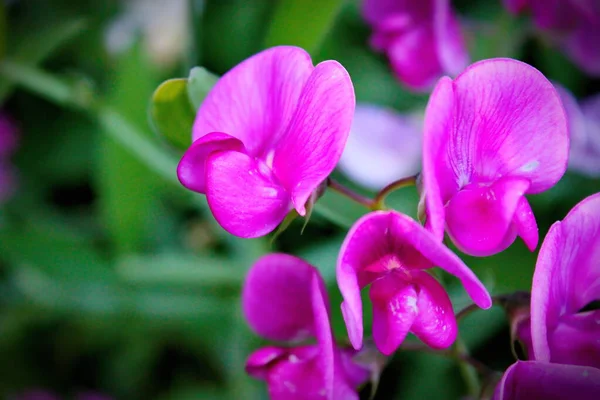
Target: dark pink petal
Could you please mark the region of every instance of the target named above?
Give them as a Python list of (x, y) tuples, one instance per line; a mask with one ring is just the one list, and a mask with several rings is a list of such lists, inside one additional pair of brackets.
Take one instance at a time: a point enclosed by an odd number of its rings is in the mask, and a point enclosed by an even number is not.
[(0, 111), (0, 158), (6, 158), (10, 156), (16, 149), (19, 141), (19, 136), (18, 129), (14, 121), (6, 114)]
[(432, 1), (426, 0), (420, 2), (416, 2), (409, 0), (365, 0), (363, 4), (363, 14), (366, 20), (371, 24), (375, 26), (382, 24), (391, 17), (402, 15), (408, 16), (411, 20), (416, 22), (425, 19), (427, 15), (431, 14)]
[(466, 253), (478, 256), (487, 256), (495, 254), (504, 250), (513, 242), (517, 232), (511, 229), (517, 207), (529, 187), (529, 181), (525, 179), (506, 177), (498, 180), (491, 185), (469, 185), (453, 196), (446, 206), (446, 221), (448, 233), (457, 247)]
[(600, 370), (595, 368), (569, 365), (556, 364), (534, 361), (518, 361), (507, 369), (494, 394), (493, 400), (570, 400), (575, 398), (579, 400), (597, 400), (600, 396)]
[(419, 271), (413, 271), (414, 278), (418, 285), (419, 289), (417, 306), (418, 310), (418, 315), (411, 328), (411, 332), (413, 333), (426, 344), (431, 347), (440, 349), (449, 347), (455, 341), (458, 329), (456, 320), (450, 299), (444, 288), (432, 276), (425, 272)]
[(326, 61), (319, 64), (311, 74), (300, 96), (296, 111), (275, 150), (273, 168), (275, 174), (290, 194), (295, 208), (301, 216), (305, 214), (305, 204), (309, 197), (334, 169), (341, 156), (349, 134), (355, 105), (354, 89), (347, 71), (336, 61)]
[(329, 306), (324, 282), (318, 273), (314, 273), (311, 280), (311, 300), (313, 315), (315, 335), (318, 343), (319, 351), (317, 362), (319, 367), (318, 373), (324, 378), (325, 399), (333, 399), (334, 387), (335, 380), (336, 348), (329, 320)]
[(280, 347), (264, 347), (252, 353), (247, 359), (245, 369), (247, 374), (255, 378), (266, 380), (269, 372), (269, 370), (273, 363), (277, 362), (288, 354), (288, 349)]
[(600, 194), (595, 194), (585, 199), (573, 208), (563, 221), (555, 223), (550, 229), (541, 247), (536, 266), (533, 279), (531, 302), (531, 319), (533, 347), (536, 360), (552, 361), (552, 349), (549, 343), (549, 337), (562, 319), (577, 313), (588, 304), (600, 298), (600, 269), (597, 261), (600, 256)]
[(238, 139), (227, 134), (218, 132), (213, 132), (201, 137), (193, 143), (183, 156), (178, 165), (177, 174), (180, 181), (186, 188), (204, 194), (206, 193), (206, 160), (213, 152), (229, 150), (244, 153), (246, 152), (243, 143)]
[[(275, 253), (261, 257), (251, 268), (246, 278), (242, 293), (242, 300), (244, 313), (247, 320), (252, 329), (262, 336), (271, 340), (284, 341), (305, 339), (311, 336), (326, 337), (329, 326), (324, 287), (315, 268), (301, 259), (290, 255), (279, 253)], [(314, 291), (314, 278), (321, 287), (320, 299), (313, 298), (317, 295)], [(313, 303), (316, 299), (321, 303)]]
[(357, 104), (349, 138), (338, 165), (339, 169), (351, 179), (365, 187), (378, 190), (397, 179), (414, 175), (421, 169), (422, 137), (420, 123), (416, 121), (416, 117), (397, 113), (390, 109), (370, 104)]
[(279, 46), (262, 51), (239, 64), (223, 76), (211, 90), (199, 109), (193, 128), (193, 137), (194, 141), (211, 132), (225, 132), (241, 140), (250, 154), (264, 160), (273, 149), (275, 144), (290, 120), (299, 100), (300, 93), (314, 68), (309, 55), (301, 48), (289, 46)]
[(353, 359), (356, 355), (357, 351), (351, 348), (343, 348), (339, 350), (341, 366), (337, 367), (342, 369), (347, 383), (352, 387), (355, 388), (366, 382), (370, 376), (370, 370), (361, 365), (357, 364)]
[(551, 362), (564, 364), (568, 364), (588, 366), (600, 368), (600, 310), (571, 315), (561, 317), (561, 321), (549, 335), (549, 346), (551, 350)]
[(600, 22), (587, 22), (580, 19), (574, 31), (568, 35), (562, 44), (563, 49), (580, 68), (588, 74), (596, 77), (600, 76), (600, 53), (598, 50), (598, 44), (600, 41), (600, 30), (598, 27)]
[(391, 355), (399, 346), (403, 342), (419, 312), (417, 304), (418, 300), (418, 294), (414, 286), (405, 280), (397, 277), (395, 273), (391, 273), (379, 279), (372, 283), (369, 293), (373, 309), (373, 339), (378, 350), (385, 355)]
[(253, 158), (243, 153), (232, 151), (226, 151), (211, 154), (206, 162), (206, 193), (208, 204), (215, 218), (223, 228), (232, 234), (240, 237), (249, 238), (262, 236), (270, 232), (281, 223), (291, 208), (289, 195), (279, 183), (267, 166), (259, 160)]
[(536, 248), (539, 241), (539, 232), (536, 220), (530, 205), (525, 197), (521, 197), (514, 214), (513, 222), (516, 228), (517, 235), (522, 238), (524, 242), (530, 251), (534, 251)]
[(517, 14), (522, 11), (528, 6), (529, 0), (503, 0), (503, 3), (506, 8), (513, 14)]

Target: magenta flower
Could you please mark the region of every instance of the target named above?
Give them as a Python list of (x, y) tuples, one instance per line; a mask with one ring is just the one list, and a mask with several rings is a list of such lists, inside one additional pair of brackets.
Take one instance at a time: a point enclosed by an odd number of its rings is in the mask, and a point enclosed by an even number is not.
[(565, 88), (557, 84), (554, 84), (561, 98), (566, 111), (569, 124), (570, 140), (569, 169), (575, 170), (591, 177), (595, 177), (600, 176), (600, 95), (596, 95), (589, 98), (585, 99), (579, 104), (570, 92)]
[(338, 165), (341, 171), (354, 181), (370, 189), (378, 190), (395, 180), (416, 174), (421, 168), (422, 140), (422, 117), (410, 115), (403, 115), (386, 108), (374, 105), (358, 104), (356, 108), (348, 141)]
[(516, 14), (528, 8), (531, 12), (535, 23), (537, 27), (549, 33), (557, 44), (572, 60), (576, 64), (587, 73), (594, 76), (600, 76), (600, 54), (597, 44), (600, 40), (600, 3), (596, 0), (504, 0), (505, 5), (510, 12)]
[(540, 250), (533, 279), (531, 298), (531, 338), (533, 353), (529, 357), (538, 361), (589, 366), (600, 368), (600, 310), (582, 310), (591, 303), (600, 299), (600, 265), (597, 260), (600, 255), (600, 194), (595, 194), (585, 199), (572, 209), (563, 221), (556, 222), (550, 229)]
[(582, 400), (596, 400), (600, 398), (600, 370), (595, 368), (579, 366), (556, 364), (533, 361), (518, 361), (508, 368), (496, 389), (493, 400), (569, 400), (573, 399)]
[(362, 305), (360, 290), (370, 284), (369, 294), (373, 310), (373, 337), (376, 347), (384, 354), (388, 355), (394, 352), (410, 331), (430, 346), (436, 348), (444, 348), (450, 346), (456, 338), (457, 327), (451, 302), (443, 287), (425, 270), (437, 266), (458, 277), (475, 303), (483, 308), (489, 308), (491, 304), (490, 296), (482, 284), (466, 265), (428, 231), (409, 217), (394, 211), (377, 211), (362, 217), (350, 230), (342, 246), (337, 265), (337, 281), (343, 297), (342, 311), (352, 345), (356, 349), (361, 349), (363, 341)]
[(436, 79), (445, 74), (456, 75), (468, 64), (468, 56), (456, 17), (450, 6), (450, 0), (365, 0), (363, 10), (364, 17), (374, 30), (370, 41), (373, 48), (386, 54), (390, 61), (393, 70), (400, 81), (409, 87), (418, 90), (429, 89)]
[(559, 96), (550, 82), (536, 69), (524, 63), (509, 59), (491, 59), (475, 63), (458, 76), (454, 81), (446, 77), (440, 80), (431, 96), (426, 110), (423, 149), (423, 187), (425, 199), (427, 226), (440, 241), (443, 237), (444, 227), (458, 248), (471, 255), (485, 256), (494, 254), (506, 249), (519, 235), (532, 251), (539, 241), (536, 221), (525, 195), (542, 192), (552, 187), (563, 176), (567, 164), (569, 145), (567, 122)]
[(284, 254), (270, 254), (259, 259), (252, 267), (247, 277), (242, 294), (244, 313), (249, 324), (256, 333), (270, 340), (296, 343), (315, 337), (317, 344), (307, 344), (290, 347), (268, 346), (255, 352), (247, 359), (246, 370), (253, 377), (266, 380), (271, 399), (309, 400), (316, 399), (336, 399), (351, 400), (359, 398), (355, 389), (368, 379), (370, 371), (352, 362), (353, 350), (339, 347), (335, 344), (329, 321), (329, 306), (324, 282), (315, 268), (299, 258)]
[(193, 130), (193, 143), (181, 160), (178, 167), (178, 179), (189, 189), (206, 195), (209, 206), (216, 219), (225, 230), (239, 237), (257, 237), (271, 232), (284, 218), (293, 206), (300, 215), (305, 215), (305, 205), (313, 193), (332, 171), (340, 158), (349, 133), (355, 103), (353, 87), (347, 71), (336, 61), (325, 61), (314, 67), (308, 54), (298, 47), (281, 46), (266, 50), (249, 58), (224, 75), (212, 89), (198, 111)]

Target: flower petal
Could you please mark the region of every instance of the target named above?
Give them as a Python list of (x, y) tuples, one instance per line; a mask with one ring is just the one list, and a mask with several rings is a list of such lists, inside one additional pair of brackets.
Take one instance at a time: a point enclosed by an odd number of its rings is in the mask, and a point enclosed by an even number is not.
[(349, 138), (338, 165), (341, 171), (354, 181), (370, 189), (378, 190), (394, 180), (416, 174), (420, 169), (422, 142), (421, 130), (415, 118), (396, 113), (390, 109), (370, 104), (358, 104), (356, 108)]
[(522, 238), (524, 242), (530, 251), (534, 251), (536, 248), (539, 241), (539, 232), (536, 220), (530, 205), (525, 197), (521, 197), (517, 205), (514, 215), (513, 222), (518, 236)]
[(245, 153), (246, 151), (242, 142), (238, 139), (224, 133), (214, 132), (201, 137), (193, 143), (190, 148), (186, 151), (178, 165), (177, 174), (180, 181), (186, 188), (204, 194), (206, 193), (206, 159), (214, 152), (227, 150)]
[(373, 339), (378, 350), (385, 355), (391, 355), (399, 346), (404, 340), (415, 320), (419, 311), (417, 304), (418, 300), (418, 295), (413, 285), (391, 273), (379, 279), (372, 283), (369, 293), (373, 309)]
[(274, 253), (262, 257), (254, 263), (247, 276), (242, 293), (242, 299), (244, 315), (252, 329), (262, 336), (271, 340), (282, 341), (298, 340), (305, 339), (311, 336), (323, 336), (325, 331), (324, 324), (329, 328), (328, 315), (325, 301), (324, 286), (321, 280), (322, 289), (320, 306), (322, 309), (317, 316), (315, 312), (314, 298), (314, 279), (319, 279), (317, 270), (305, 261), (297, 257), (281, 253)]
[(600, 42), (600, 31), (598, 28), (598, 21), (594, 22), (585, 21), (583, 18), (580, 18), (574, 31), (568, 35), (562, 44), (562, 48), (581, 69), (591, 76), (600, 77), (600, 53), (597, 48), (597, 43)]
[(319, 352), (317, 362), (320, 368), (320, 374), (324, 377), (325, 398), (333, 400), (334, 388), (336, 356), (335, 358), (336, 347), (330, 324), (329, 317), (328, 300), (324, 282), (318, 273), (314, 273), (311, 280), (311, 300), (313, 315), (315, 335), (319, 346)]
[(450, 299), (444, 289), (437, 280), (427, 273), (422, 271), (415, 271), (413, 277), (419, 286), (418, 300), (417, 305), (418, 311), (418, 315), (411, 328), (411, 332), (413, 333), (426, 344), (431, 347), (440, 349), (449, 347), (455, 341), (458, 329), (456, 320)]
[(458, 74), (468, 65), (469, 57), (459, 24), (451, 7), (450, 0), (438, 0), (434, 2), (434, 17), (433, 24), (436, 40), (437, 50), (439, 61), (444, 72), (453, 76)]
[(531, 303), (531, 319), (533, 347), (536, 360), (547, 361), (552, 360), (548, 337), (553, 329), (557, 326), (562, 317), (575, 314), (589, 303), (600, 298), (600, 269), (597, 262), (600, 256), (600, 193), (588, 197), (573, 208), (563, 221), (555, 223), (550, 229), (541, 247), (536, 266), (533, 279)]
[(262, 236), (272, 231), (285, 217), (290, 209), (290, 202), (289, 195), (279, 183), (265, 164), (243, 153), (232, 151), (225, 151), (211, 154), (206, 162), (206, 193), (208, 204), (215, 218), (223, 228), (232, 234), (240, 237), (249, 238)]
[(532, 361), (518, 361), (508, 368), (496, 389), (493, 400), (572, 400), (575, 393), (578, 400), (595, 400), (600, 398), (600, 370), (594, 368)]
[(266, 380), (272, 363), (276, 362), (287, 354), (288, 349), (280, 347), (274, 347), (265, 347), (255, 351), (249, 356), (246, 362), (245, 369), (247, 374), (255, 378)]
[(289, 192), (295, 208), (301, 216), (305, 214), (305, 204), (309, 197), (333, 170), (340, 158), (349, 135), (355, 104), (354, 90), (348, 72), (336, 61), (325, 61), (316, 66), (303, 89), (296, 111), (276, 149), (273, 161), (273, 170), (283, 185)]
[(290, 46), (278, 46), (263, 51), (245, 60), (221, 77), (209, 93), (198, 111), (193, 129), (193, 137), (194, 141), (211, 132), (225, 132), (241, 140), (244, 144), (250, 155), (264, 159), (273, 148), (290, 120), (299, 100), (300, 94), (309, 76), (314, 69), (309, 55), (301, 48)]
[(516, 231), (511, 229), (517, 207), (522, 197), (529, 187), (529, 181), (525, 179), (507, 177), (500, 179), (490, 186), (469, 185), (461, 190), (451, 198), (446, 207), (446, 226), (448, 233), (459, 249), (468, 254), (478, 256), (487, 256), (495, 254), (504, 250), (516, 239)]
[(576, 314), (561, 317), (561, 321), (549, 336), (549, 344), (551, 351), (551, 362), (565, 364), (588, 366), (600, 368), (600, 325), (600, 310), (596, 310), (589, 312)]

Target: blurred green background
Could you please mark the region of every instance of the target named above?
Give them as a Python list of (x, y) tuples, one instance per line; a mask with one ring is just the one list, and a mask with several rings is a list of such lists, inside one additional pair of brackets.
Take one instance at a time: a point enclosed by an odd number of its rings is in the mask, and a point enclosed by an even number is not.
[[(220, 75), (245, 58), (270, 45), (286, 43), (304, 46), (316, 62), (335, 58), (347, 68), (353, 80), (358, 101), (389, 106), (401, 111), (423, 110), (428, 96), (405, 92), (392, 75), (383, 56), (372, 52), (367, 45), (370, 30), (361, 19), (357, 1), (325, 0), (135, 0), (15, 0), (0, 3), (0, 103), (19, 125), (22, 143), (13, 160), (19, 172), (19, 192), (0, 208), (0, 396), (5, 398), (35, 387), (69, 398), (79, 391), (95, 391), (120, 399), (266, 399), (265, 385), (246, 376), (243, 369), (246, 356), (263, 343), (245, 324), (240, 312), (239, 291), (250, 264), (268, 251), (285, 251), (306, 258), (321, 270), (329, 286), (334, 331), (339, 341), (347, 338), (338, 305), (342, 301), (334, 280), (335, 259), (348, 226), (366, 210), (333, 193), (326, 194), (303, 234), (299, 220), (272, 243), (270, 237), (245, 241), (228, 235), (213, 221), (203, 197), (186, 191), (178, 184), (174, 168), (181, 154), (156, 134), (148, 115), (152, 92), (165, 79), (187, 76), (194, 65)], [(582, 97), (600, 89), (599, 82), (588, 79), (542, 38), (532, 34), (528, 19), (509, 17), (498, 0), (458, 0), (453, 3), (461, 18), (473, 60), (501, 56), (521, 58)], [(466, 392), (457, 364), (436, 355), (398, 353), (383, 373), (376, 399), (454, 399)], [(536, 257), (519, 240), (506, 253), (483, 259), (463, 257), (494, 294), (529, 289)], [(461, 334), (475, 356), (500, 371), (511, 363), (508, 325), (501, 309), (475, 313), (461, 323)], [(551, 224), (587, 195), (600, 191), (600, 181), (568, 173), (554, 189), (531, 198), (542, 238)], [(414, 217), (418, 195), (412, 187), (393, 194), (391, 204)], [(453, 279), (446, 280), (457, 310), (469, 304), (466, 294)], [(334, 176), (350, 185), (340, 173)], [(368, 399), (368, 387), (361, 394)]]

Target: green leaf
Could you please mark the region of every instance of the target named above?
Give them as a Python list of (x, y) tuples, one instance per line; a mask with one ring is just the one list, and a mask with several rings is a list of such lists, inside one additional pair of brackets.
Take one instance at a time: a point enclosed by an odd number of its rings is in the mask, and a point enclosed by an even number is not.
[(185, 150), (191, 145), (192, 128), (194, 120), (195, 114), (188, 97), (187, 79), (171, 79), (164, 82), (157, 88), (152, 97), (151, 112), (152, 119), (156, 130), (171, 144), (180, 149)]
[(187, 88), (189, 99), (194, 111), (198, 110), (201, 104), (210, 90), (215, 84), (219, 78), (218, 76), (210, 72), (206, 69), (202, 67), (195, 67), (191, 69), (189, 77)]
[(279, 4), (273, 17), (265, 42), (265, 47), (281, 45), (293, 45), (301, 47), (305, 49), (312, 54), (318, 49), (327, 33), (331, 28), (343, 1), (337, 0), (279, 0)]

